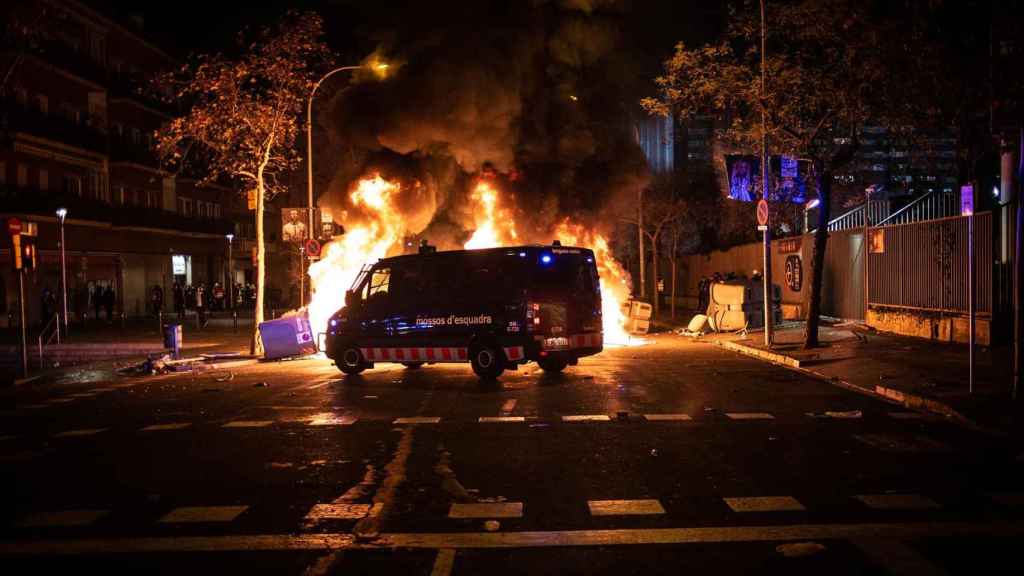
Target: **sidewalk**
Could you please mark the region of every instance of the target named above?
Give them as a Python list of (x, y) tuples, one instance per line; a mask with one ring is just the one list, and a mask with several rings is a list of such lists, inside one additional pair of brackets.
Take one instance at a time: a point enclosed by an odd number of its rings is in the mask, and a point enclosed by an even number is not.
[(936, 413), (983, 429), (1014, 435), (1024, 434), (1024, 402), (1011, 402), (1011, 373), (1007, 350), (976, 349), (975, 382), (973, 393), (969, 390), (969, 355), (967, 346), (876, 332), (859, 324), (846, 323), (820, 327), (819, 335), (822, 347), (803, 351), (804, 323), (792, 322), (775, 329), (772, 348), (766, 350), (761, 331), (744, 336), (729, 334), (712, 334), (705, 337), (725, 347), (799, 370), (855, 390), (885, 397), (911, 408)]

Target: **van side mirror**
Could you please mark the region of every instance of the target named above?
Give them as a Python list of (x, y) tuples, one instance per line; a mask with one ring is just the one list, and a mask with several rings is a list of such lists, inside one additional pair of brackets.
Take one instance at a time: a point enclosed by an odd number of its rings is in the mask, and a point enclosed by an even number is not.
[(346, 307), (353, 307), (357, 299), (355, 293), (351, 290), (347, 290), (345, 294), (345, 303)]

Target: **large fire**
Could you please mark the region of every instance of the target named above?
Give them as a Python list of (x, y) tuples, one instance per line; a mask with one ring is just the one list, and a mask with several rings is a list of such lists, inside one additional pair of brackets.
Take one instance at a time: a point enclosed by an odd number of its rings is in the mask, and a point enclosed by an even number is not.
[[(331, 315), (344, 306), (344, 293), (349, 289), (363, 267), (400, 249), (403, 239), (408, 233), (402, 216), (396, 208), (395, 200), (401, 191), (401, 184), (375, 174), (358, 181), (350, 195), (352, 206), (362, 212), (362, 216), (343, 223), (347, 233), (326, 245), (321, 259), (310, 266), (309, 273), (313, 293), (308, 308), (310, 323), (315, 333), (324, 333)], [(630, 296), (630, 282), (628, 274), (613, 257), (606, 237), (565, 218), (552, 233), (563, 245), (587, 247), (594, 251), (600, 276), (604, 340), (606, 344), (630, 344), (630, 338), (624, 327), (625, 318), (620, 307)], [(498, 191), (490, 181), (480, 179), (469, 196), (474, 204), (474, 233), (464, 245), (466, 249), (490, 248), (519, 242), (512, 210), (503, 206)]]

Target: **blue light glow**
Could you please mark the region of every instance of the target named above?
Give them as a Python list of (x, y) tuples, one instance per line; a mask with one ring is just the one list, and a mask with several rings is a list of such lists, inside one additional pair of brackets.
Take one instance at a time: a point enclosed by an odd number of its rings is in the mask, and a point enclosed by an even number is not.
[(545, 254), (541, 256), (541, 262), (545, 264), (549, 264), (552, 260), (552, 256), (548, 254)]
[(518, 255), (520, 257), (526, 257), (526, 253), (524, 252), (519, 252)]

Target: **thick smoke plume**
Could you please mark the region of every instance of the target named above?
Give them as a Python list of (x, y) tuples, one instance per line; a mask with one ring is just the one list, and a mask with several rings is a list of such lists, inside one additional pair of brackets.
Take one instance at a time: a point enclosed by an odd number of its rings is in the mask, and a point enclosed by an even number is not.
[(393, 64), (384, 82), (357, 76), (353, 85), (335, 95), (316, 121), (328, 129), (329, 138), (317, 148), (320, 179), (327, 170), (327, 193), (320, 197), (320, 203), (359, 219), (347, 198), (352, 181), (374, 171), (403, 182), (400, 207), (409, 231), (443, 247), (460, 246), (474, 229), (469, 194), (478, 177), (492, 178), (504, 195), (513, 197), (517, 220), (527, 241), (550, 241), (549, 233), (564, 216), (608, 230), (613, 222), (606, 209), (619, 197), (631, 197), (647, 181), (646, 164), (634, 137), (632, 81), (619, 27), (623, 11), (615, 2), (595, 0), (564, 0), (560, 2), (509, 2), (498, 8), (483, 2), (460, 7), (457, 16), (435, 3), (423, 3), (387, 29), (377, 54)]

